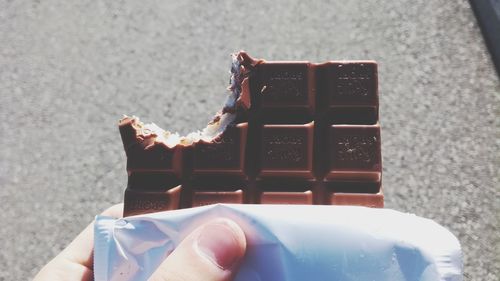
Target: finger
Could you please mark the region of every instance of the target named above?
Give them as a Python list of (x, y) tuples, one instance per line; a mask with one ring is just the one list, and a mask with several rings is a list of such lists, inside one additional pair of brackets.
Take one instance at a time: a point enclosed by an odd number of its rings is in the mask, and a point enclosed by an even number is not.
[(153, 274), (148, 281), (226, 281), (231, 279), (237, 269), (246, 249), (246, 238), (241, 228), (233, 221), (226, 219), (216, 219), (198, 228), (185, 238), (175, 250), (165, 260)]
[[(94, 224), (91, 223), (57, 256), (45, 266), (37, 275), (34, 280), (39, 281), (49, 280), (53, 281), (60, 280), (92, 280), (93, 276), (93, 232)], [(123, 204), (118, 204), (109, 208), (102, 213), (102, 215), (117, 217), (121, 217), (123, 209)]]
[[(94, 223), (91, 223), (64, 249), (58, 257), (61, 257), (75, 263), (81, 264), (92, 269), (93, 263), (94, 227)], [(122, 217), (123, 211), (123, 203), (112, 206), (101, 213), (101, 215), (113, 217), (118, 218)]]

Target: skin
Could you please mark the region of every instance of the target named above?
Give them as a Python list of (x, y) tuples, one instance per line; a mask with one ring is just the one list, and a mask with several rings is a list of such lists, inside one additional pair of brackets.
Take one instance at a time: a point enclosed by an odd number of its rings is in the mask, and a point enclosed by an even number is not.
[[(232, 280), (246, 249), (246, 239), (243, 231), (236, 223), (230, 220), (221, 218), (206, 223), (197, 228), (181, 242), (178, 246), (162, 263), (149, 279), (151, 281), (226, 281)], [(36, 276), (34, 281), (93, 281), (93, 223), (91, 223), (58, 255), (46, 265), (42, 269)], [(123, 204), (118, 204), (104, 211), (102, 215), (119, 218), (123, 212)]]

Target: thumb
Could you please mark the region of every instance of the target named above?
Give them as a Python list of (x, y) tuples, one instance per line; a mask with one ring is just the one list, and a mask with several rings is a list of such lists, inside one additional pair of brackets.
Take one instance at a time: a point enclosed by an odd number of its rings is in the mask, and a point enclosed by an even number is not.
[(246, 246), (246, 241), (245, 236), (241, 228), (234, 222), (228, 219), (221, 218), (207, 223), (201, 226), (195, 230), (183, 240), (175, 250), (167, 257), (150, 278), (149, 281), (226, 281), (231, 280), (245, 252)]

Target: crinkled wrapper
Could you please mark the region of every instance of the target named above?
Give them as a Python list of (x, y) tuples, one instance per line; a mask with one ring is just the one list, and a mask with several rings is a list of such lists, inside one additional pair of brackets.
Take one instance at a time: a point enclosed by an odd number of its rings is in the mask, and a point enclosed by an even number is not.
[(236, 221), (243, 229), (247, 238), (247, 252), (234, 280), (239, 281), (255, 280), (266, 281), (343, 280), (385, 280), (389, 281), (406, 280), (462, 280), (462, 256), (459, 242), (453, 234), (432, 220), (393, 210), (346, 206), (258, 205), (233, 205), (217, 204), (208, 206), (149, 214), (117, 219), (101, 216), (96, 217), (95, 226), (94, 272), (96, 281), (134, 281), (147, 280), (159, 265), (192, 230), (211, 219), (223, 217)]

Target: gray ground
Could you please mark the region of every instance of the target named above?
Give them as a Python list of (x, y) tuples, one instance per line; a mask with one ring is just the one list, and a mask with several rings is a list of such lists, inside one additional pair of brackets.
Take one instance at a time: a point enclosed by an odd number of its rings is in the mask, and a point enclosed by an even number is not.
[(309, 60), (318, 62), (334, 59), (374, 59), (379, 62), (385, 194), (388, 207), (435, 219), (457, 235), (463, 246), (466, 280), (499, 280), (500, 272), (500, 155), (500, 85), (471, 9), (467, 1), (317, 1), (219, 1), (79, 1), (4, 1), (0, 2), (0, 188), (1, 221), (0, 280), (23, 280), (31, 278), (46, 262), (63, 248), (99, 211), (121, 200), (126, 181), (125, 158), (116, 123), (123, 114), (134, 114), (167, 128), (183, 132), (202, 127), (224, 99), (231, 52), (244, 49), (254, 56), (274, 60)]

